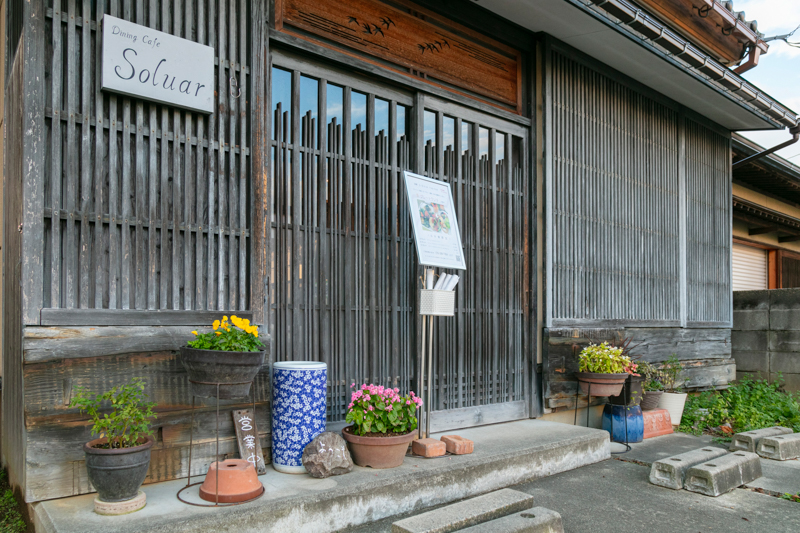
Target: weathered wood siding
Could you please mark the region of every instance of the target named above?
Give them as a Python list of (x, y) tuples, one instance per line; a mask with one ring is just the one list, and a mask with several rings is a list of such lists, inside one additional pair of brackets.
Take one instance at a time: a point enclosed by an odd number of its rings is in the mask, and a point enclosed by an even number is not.
[[(250, 3), (245, 0), (88, 0), (48, 1), (46, 11), (45, 122), (48, 153), (44, 183), (44, 258), (39, 282), (43, 284), (41, 308), (84, 309), (240, 310), (249, 308), (248, 273), (249, 207), (249, 65)], [(216, 48), (217, 101), (214, 114), (205, 115), (101, 91), (102, 14), (106, 13)], [(229, 87), (234, 79), (242, 93)]]

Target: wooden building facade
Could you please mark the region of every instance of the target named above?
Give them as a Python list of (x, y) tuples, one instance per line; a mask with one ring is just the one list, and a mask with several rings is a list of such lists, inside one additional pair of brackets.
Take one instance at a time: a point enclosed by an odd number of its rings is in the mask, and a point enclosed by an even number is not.
[[(634, 24), (588, 3), (568, 0), (466, 2), (389, 0), (32, 0), (8, 15), (5, 95), (4, 266), (2, 452), (11, 480), (29, 502), (89, 492), (81, 446), (90, 436), (86, 417), (68, 405), (77, 386), (101, 391), (137, 375), (145, 379), (159, 415), (148, 483), (187, 476), (191, 397), (176, 350), (198, 329), (223, 314), (239, 314), (268, 327), (269, 361), (320, 360), (329, 364), (329, 425), (342, 424), (353, 381), (416, 389), (419, 319), (416, 305), (420, 274), (404, 194), (404, 169), (450, 182), (468, 265), (457, 290), (456, 317), (437, 319), (432, 429), (438, 431), (540, 416), (547, 410), (574, 406), (576, 354), (589, 341), (633, 337), (647, 359), (657, 361), (676, 353), (688, 363), (695, 388), (724, 384), (734, 376), (730, 352), (731, 304), (731, 130), (791, 126), (798, 118), (731, 73), (714, 79), (689, 60), (668, 53), (678, 38), (657, 43)], [(207, 115), (101, 90), (102, 22), (105, 13), (215, 48), (215, 111)], [(214, 460), (214, 404), (206, 402), (196, 420), (192, 465), (198, 475)], [(257, 377), (258, 429), (269, 454), (269, 363)], [(591, 40), (573, 40), (576, 33), (618, 40), (631, 57), (621, 62)], [(230, 411), (248, 402), (226, 401), (221, 453), (236, 455)], [(641, 53), (656, 63), (642, 70)]]

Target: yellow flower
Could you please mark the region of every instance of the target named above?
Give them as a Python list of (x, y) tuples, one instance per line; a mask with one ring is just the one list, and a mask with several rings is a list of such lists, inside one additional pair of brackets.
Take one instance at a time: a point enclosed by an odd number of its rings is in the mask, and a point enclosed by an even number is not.
[(227, 316), (223, 316), (223, 322), (227, 322), (228, 318)]
[(215, 331), (219, 328), (220, 324), (220, 322), (219, 320), (215, 320), (213, 323), (213, 326), (212, 326)]
[(245, 325), (246, 326), (250, 326), (250, 323), (249, 319), (244, 319), (243, 322)]
[(222, 333), (219, 331), (217, 331), (216, 334), (218, 336), (220, 336)]
[(192, 335), (193, 333), (196, 337), (198, 335), (197, 331), (192, 331)]

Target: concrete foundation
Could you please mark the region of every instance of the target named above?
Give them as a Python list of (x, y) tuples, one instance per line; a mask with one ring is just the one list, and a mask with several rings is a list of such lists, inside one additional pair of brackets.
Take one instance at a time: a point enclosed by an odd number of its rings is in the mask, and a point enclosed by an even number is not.
[[(285, 475), (268, 468), (268, 474), (259, 477), (267, 492), (258, 500), (242, 505), (215, 509), (191, 506), (177, 501), (176, 494), (186, 483), (185, 479), (142, 486), (147, 496), (147, 506), (134, 514), (116, 517), (104, 517), (93, 513), (93, 494), (32, 504), (31, 510), (37, 532), (80, 533), (103, 532), (127, 533), (149, 531), (155, 533), (184, 532), (233, 531), (238, 533), (280, 531), (325, 533), (372, 522), (380, 519), (457, 501), (577, 468), (611, 458), (608, 432), (582, 427), (534, 420), (516, 422), (459, 430), (460, 435), (474, 442), (474, 452), (468, 455), (427, 458), (407, 457), (401, 467), (385, 470), (355, 467), (351, 474), (316, 480), (306, 475)], [(196, 499), (197, 487), (184, 492)]]

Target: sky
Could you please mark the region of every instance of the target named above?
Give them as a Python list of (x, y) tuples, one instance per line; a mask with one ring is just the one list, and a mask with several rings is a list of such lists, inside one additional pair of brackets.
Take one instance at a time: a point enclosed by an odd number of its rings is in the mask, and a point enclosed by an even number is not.
[[(793, 48), (781, 41), (771, 41), (768, 53), (761, 56), (758, 66), (742, 75), (745, 79), (796, 113), (800, 115), (800, 48)], [(800, 23), (800, 0), (734, 0), (734, 11), (745, 11), (747, 20), (757, 20), (758, 30), (767, 37), (792, 32)], [(741, 132), (744, 136), (766, 147), (771, 147), (790, 139), (788, 130), (757, 132)], [(800, 142), (779, 152), (781, 156), (788, 159), (796, 165), (800, 165)], [(791, 40), (800, 43), (800, 29)]]

